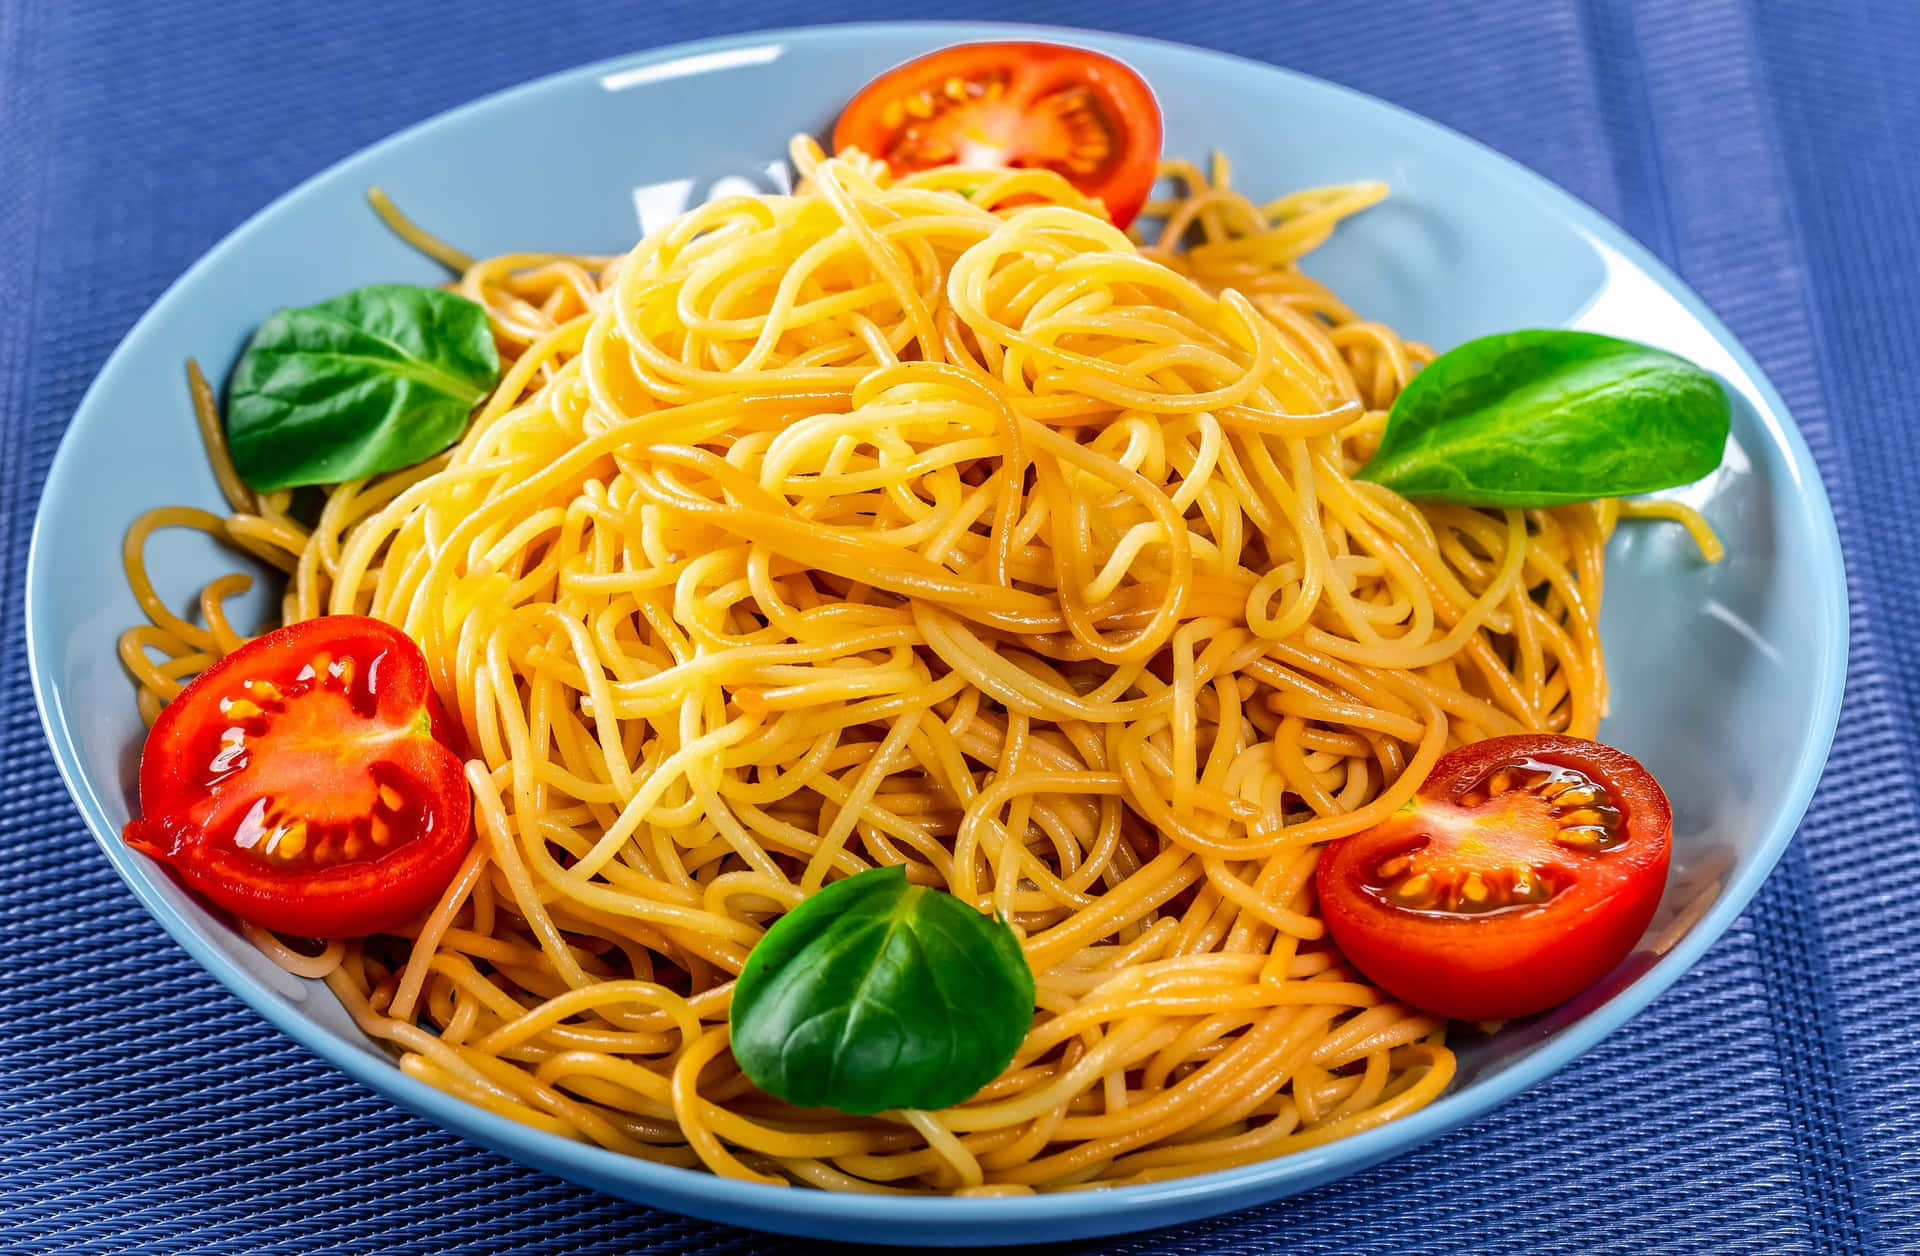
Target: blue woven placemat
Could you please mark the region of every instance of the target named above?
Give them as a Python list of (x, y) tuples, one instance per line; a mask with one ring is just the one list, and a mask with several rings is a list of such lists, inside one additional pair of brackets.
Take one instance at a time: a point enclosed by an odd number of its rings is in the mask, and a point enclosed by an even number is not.
[[(1836, 504), (1852, 582), (1854, 628), (1848, 700), (1827, 780), (1793, 848), (1746, 915), (1672, 992), (1586, 1058), (1518, 1101), (1429, 1148), (1303, 1197), (1216, 1221), (1097, 1245), (1121, 1253), (1920, 1251), (1920, 969), (1908, 956), (1919, 931), (1919, 620), (1906, 611), (1920, 577), (1920, 7), (1907, 0), (1484, 0), (1233, 0), (1188, 6), (1161, 0), (1020, 0), (924, 13), (1097, 25), (1225, 49), (1334, 79), (1449, 123), (1553, 178), (1626, 226), (1697, 288), (1753, 350), (1806, 430)], [(32, 511), (52, 451), (85, 386), (132, 321), (202, 251), (277, 193), (371, 140), (482, 93), (607, 54), (762, 26), (904, 15), (860, 0), (558, 0), (453, 6), (422, 0), (337, 0), (310, 5), (214, 0), (0, 0), (0, 939), (0, 1252), (803, 1252), (809, 1245), (675, 1218), (593, 1195), (465, 1145), (351, 1084), (274, 1033), (200, 972), (141, 911), (97, 853), (58, 783), (31, 707), (19, 599)]]

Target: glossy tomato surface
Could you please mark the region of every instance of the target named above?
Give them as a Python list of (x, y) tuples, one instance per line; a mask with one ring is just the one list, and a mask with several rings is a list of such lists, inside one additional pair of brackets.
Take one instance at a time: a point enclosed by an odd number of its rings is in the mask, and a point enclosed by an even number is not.
[(209, 668), (163, 709), (143, 746), (139, 780), (141, 813), (123, 832), (129, 845), (169, 864), (195, 891), (244, 920), (278, 931), (314, 937), (351, 937), (397, 928), (431, 904), (451, 880), (471, 842), (470, 795), (418, 646), (397, 629), (374, 619), (341, 614), (292, 624), (253, 640)]
[(1411, 802), (1381, 824), (1326, 847), (1315, 875), (1323, 915), (1334, 943), (1363, 975), (1403, 1001), (1441, 1016), (1494, 1021), (1536, 1013), (1563, 1002), (1599, 979), (1627, 956), (1648, 925), (1666, 883), (1672, 811), (1657, 781), (1633, 757), (1600, 743), (1554, 735), (1515, 735), (1474, 743), (1444, 754)]
[(1124, 227), (1137, 215), (1157, 175), (1162, 133), (1159, 108), (1147, 83), (1124, 62), (1086, 49), (1044, 43), (1010, 42), (969, 44), (943, 49), (884, 73), (861, 90), (842, 112), (833, 135), (833, 149), (857, 148), (886, 162), (896, 174), (948, 165), (1034, 167), (1054, 170), (1083, 192), (1102, 200), (1116, 225)]

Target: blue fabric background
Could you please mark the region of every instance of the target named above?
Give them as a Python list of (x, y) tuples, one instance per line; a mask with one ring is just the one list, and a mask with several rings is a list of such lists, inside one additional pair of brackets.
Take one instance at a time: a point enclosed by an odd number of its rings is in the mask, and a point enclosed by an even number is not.
[[(950, 4), (935, 14), (1090, 24), (1221, 48), (1323, 76), (1416, 109), (1500, 149), (1590, 201), (1652, 247), (1723, 315), (1780, 387), (1821, 462), (1847, 549), (1854, 621), (1848, 701), (1827, 781), (1789, 855), (1730, 935), (1653, 1008), (1560, 1076), (1456, 1135), (1338, 1185), (1227, 1219), (1097, 1245), (1129, 1253), (1920, 1251), (1920, 932), (1917, 713), (1920, 469), (1920, 7), (1907, 0), (1487, 0), (1231, 0), (1187, 6), (1156, 0)], [(135, 317), (199, 254), (282, 190), (392, 130), (513, 82), (618, 52), (753, 27), (895, 16), (861, 0), (580, 0), (452, 6), (417, 0), (339, 0), (302, 5), (211, 0), (0, 0), (0, 777), (0, 1249), (9, 1252), (804, 1252), (809, 1245), (674, 1218), (595, 1196), (471, 1148), (341, 1078), (268, 1029), (196, 968), (141, 911), (97, 854), (55, 777), (29, 697), (19, 601), (32, 510), (52, 451), (85, 386)]]

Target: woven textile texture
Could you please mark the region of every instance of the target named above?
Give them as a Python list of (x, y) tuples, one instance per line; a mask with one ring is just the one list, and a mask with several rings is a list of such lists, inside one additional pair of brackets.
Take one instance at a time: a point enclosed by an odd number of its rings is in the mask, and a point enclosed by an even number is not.
[[(1220, 48), (1323, 76), (1422, 112), (1502, 150), (1600, 208), (1660, 254), (1720, 312), (1777, 383), (1817, 454), (1840, 519), (1852, 586), (1852, 676), (1832, 769), (1795, 844), (1743, 919), (1670, 993), (1586, 1058), (1512, 1104), (1423, 1150), (1295, 1200), (1185, 1228), (1087, 1246), (1126, 1253), (1893, 1252), (1920, 1251), (1920, 970), (1906, 953), (1919, 932), (1920, 640), (1906, 605), (1920, 590), (1920, 140), (1920, 7), (1909, 0), (1369, 0), (1020, 2), (946, 5), (936, 15), (1088, 24)], [(454, 6), (426, 1), (0, 0), (0, 920), (0, 1252), (801, 1253), (813, 1247), (630, 1207), (522, 1169), (394, 1109), (279, 1037), (201, 972), (142, 912), (97, 853), (57, 780), (30, 698), (19, 607), (30, 522), (48, 460), (87, 383), (134, 319), (193, 259), (278, 193), (373, 140), (476, 95), (608, 54), (756, 27), (905, 15), (857, 0), (558, 0)]]

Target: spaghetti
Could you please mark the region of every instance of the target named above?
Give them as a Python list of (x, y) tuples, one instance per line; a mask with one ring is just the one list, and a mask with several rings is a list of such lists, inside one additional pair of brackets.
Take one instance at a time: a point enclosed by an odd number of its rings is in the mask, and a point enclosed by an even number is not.
[[(1448, 747), (1522, 729), (1593, 735), (1607, 693), (1596, 623), (1613, 502), (1520, 512), (1413, 504), (1351, 475), (1374, 448), (1393, 397), (1432, 353), (1357, 315), (1296, 265), (1346, 217), (1385, 195), (1372, 183), (1302, 192), (1262, 208), (1231, 189), (1225, 168), (1168, 167), (1186, 194), (1148, 207), (1162, 229), (1136, 244), (1050, 172), (945, 169), (899, 178), (797, 141), (795, 195), (727, 198), (696, 209), (617, 260), (526, 253), (472, 263), (457, 288), (488, 309), (508, 370), (458, 446), (424, 466), (331, 490), (310, 527), (285, 493), (253, 495), (222, 460), (217, 415), (205, 424), (232, 512), (155, 511), (128, 534), (128, 573), (148, 619), (122, 642), (148, 722), (186, 679), (241, 642), (220, 608), (245, 577), (209, 585), (198, 624), (169, 611), (144, 575), (140, 549), (154, 527), (197, 526), (287, 572), (284, 621), (352, 611), (391, 621), (419, 642), (468, 741), (479, 840), (439, 905), (405, 934), (316, 948), (247, 929), (277, 963), (327, 985), (409, 1074), (525, 1124), (659, 1161), (829, 1189), (1002, 1194), (1151, 1181), (1267, 1158), (1372, 1128), (1431, 1102), (1455, 1071), (1442, 1022), (1386, 1000), (1328, 949), (1310, 888), (1320, 843), (1364, 829), (1401, 806)], [(1020, 933), (1037, 985), (1035, 1025), (1006, 1073), (955, 1109), (864, 1117), (785, 1107), (751, 1088), (727, 1054), (728, 984), (769, 922), (828, 880), (884, 863), (1006, 917)]]

